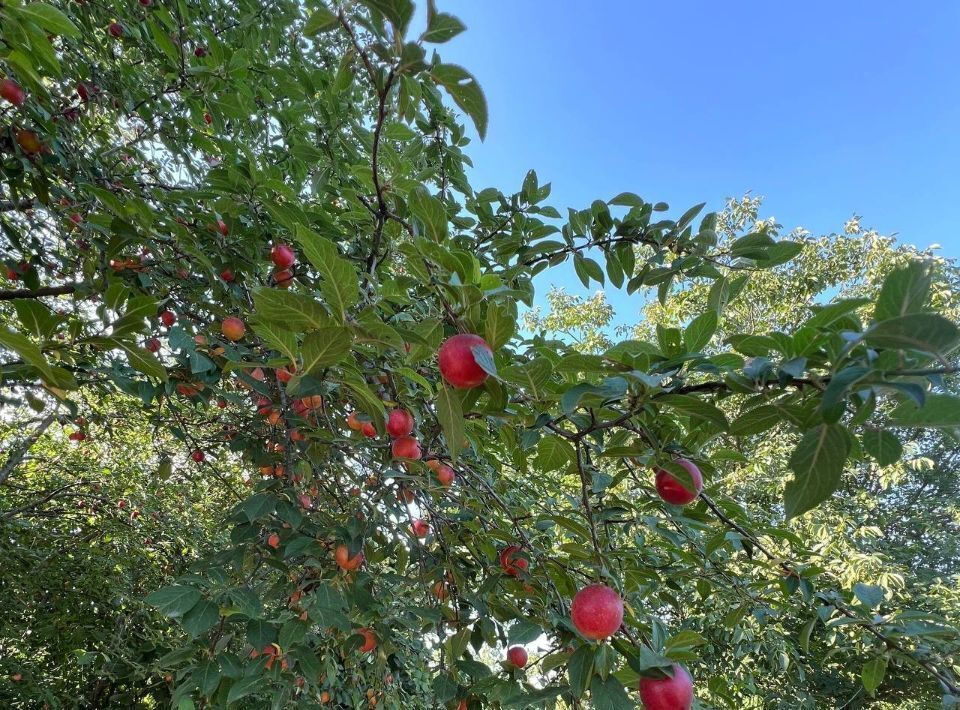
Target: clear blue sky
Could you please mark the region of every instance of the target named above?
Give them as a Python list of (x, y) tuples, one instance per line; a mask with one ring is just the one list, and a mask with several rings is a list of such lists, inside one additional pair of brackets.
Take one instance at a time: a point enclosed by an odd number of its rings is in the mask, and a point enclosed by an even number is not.
[[(828, 2), (595, 0), (437, 0), (438, 9), (460, 16), (469, 30), (438, 49), (444, 61), (461, 63), (476, 75), (487, 95), (491, 119), (486, 142), (471, 145), (474, 187), (494, 185), (508, 192), (517, 190), (527, 169), (535, 167), (542, 182), (553, 182), (552, 205), (583, 207), (627, 189), (680, 210), (703, 200), (713, 209), (749, 190), (766, 197), (764, 215), (776, 217), (787, 229), (800, 225), (816, 233), (837, 231), (853, 213), (863, 215), (863, 224), (922, 246), (939, 243), (945, 256), (960, 257), (960, 94), (960, 1), (893, 2), (889, 0)], [(570, 269), (538, 282), (541, 292), (552, 282), (582, 292)], [(619, 312), (636, 309), (607, 289)]]

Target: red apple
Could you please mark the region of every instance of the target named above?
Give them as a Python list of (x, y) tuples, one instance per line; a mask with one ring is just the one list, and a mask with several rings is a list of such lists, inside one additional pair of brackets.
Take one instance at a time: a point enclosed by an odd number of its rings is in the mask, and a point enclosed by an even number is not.
[(507, 650), (507, 662), (518, 668), (524, 668), (528, 661), (528, 653), (522, 646), (513, 646)]
[(375, 426), (370, 422), (362, 422), (360, 431), (363, 435), (369, 438), (373, 438), (376, 437), (377, 433)]
[(15, 106), (21, 106), (26, 100), (26, 94), (18, 83), (10, 79), (0, 80), (0, 96)]
[(209, 125), (213, 123), (213, 118), (211, 114), (209, 112), (205, 112), (203, 116), (203, 121), (204, 119), (205, 124)]
[(377, 639), (372, 630), (368, 628), (360, 628), (357, 633), (364, 637), (364, 641), (359, 650), (363, 653), (368, 653), (374, 650), (377, 645)]
[(672, 665), (673, 677), (667, 678), (641, 678), (639, 682), (639, 689), (641, 702), (646, 710), (690, 710), (694, 698), (692, 678), (684, 667), (678, 664)]
[(226, 236), (229, 234), (229, 230), (228, 226), (222, 219), (218, 219), (215, 224), (214, 227), (221, 235)]
[(455, 388), (467, 389), (479, 386), (485, 382), (489, 375), (476, 363), (472, 348), (482, 348), (492, 355), (492, 350), (485, 340), (478, 335), (468, 334), (459, 334), (449, 338), (441, 345), (438, 355), (440, 372), (444, 379)]
[(68, 218), (75, 224), (79, 225), (84, 221), (82, 215), (78, 213), (71, 213)]
[(283, 244), (277, 244), (272, 249), (269, 256), (278, 269), (288, 269), (296, 262), (296, 255), (292, 248)]
[[(288, 383), (292, 378), (295, 372), (296, 367), (289, 366), (287, 367), (278, 369), (276, 372), (276, 376), (281, 383)], [(304, 404), (305, 409), (308, 408)]]
[(335, 553), (335, 561), (340, 568), (346, 571), (354, 571), (358, 569), (364, 561), (364, 555), (362, 551), (351, 557), (347, 545), (342, 544), (337, 546)]
[(167, 309), (160, 314), (160, 318), (163, 325), (167, 327), (171, 327), (175, 324), (177, 320), (177, 316), (172, 312)]
[(43, 145), (35, 132), (25, 129), (20, 129), (16, 131), (16, 140), (21, 149), (28, 155), (34, 155), (40, 153), (43, 149)]
[(454, 471), (449, 465), (441, 464), (436, 470), (436, 476), (440, 484), (445, 487), (448, 487), (452, 485), (456, 476)]
[(622, 599), (616, 591), (603, 584), (592, 584), (578, 591), (573, 600), (571, 608), (571, 619), (574, 626), (584, 637), (593, 640), (601, 640), (612, 636), (620, 627), (623, 621), (624, 607)]
[(232, 316), (223, 319), (221, 326), (221, 331), (224, 337), (233, 342), (239, 341), (244, 337), (246, 330), (244, 322), (239, 318)]
[(674, 462), (689, 472), (695, 486), (695, 490), (690, 490), (671, 473), (662, 469), (656, 470), (655, 486), (658, 493), (665, 502), (675, 505), (686, 505), (696, 500), (703, 487), (703, 478), (697, 466), (692, 462), (686, 459), (678, 459)]
[(389, 414), (386, 429), (388, 434), (392, 437), (401, 437), (410, 435), (414, 427), (414, 420), (411, 414), (407, 411), (403, 409), (394, 409)]
[(392, 447), (392, 455), (396, 458), (416, 460), (421, 458), (422, 453), (418, 440), (410, 436), (402, 436), (393, 440)]
[(275, 549), (279, 547), (280, 541), (280, 536), (276, 533), (272, 533), (268, 538), (267, 543), (270, 547)]
[(191, 452), (191, 457), (194, 462), (200, 463), (204, 461), (205, 457), (204, 452), (198, 449)]
[(275, 270), (272, 276), (273, 282), (276, 287), (284, 289), (289, 288), (292, 283), (293, 277), (293, 272), (287, 268), (282, 270)]
[(207, 52), (205, 48), (201, 46), (197, 46), (194, 50), (194, 54), (196, 58), (201, 58), (205, 56)]
[(527, 571), (529, 564), (528, 559), (517, 556), (521, 549), (518, 545), (510, 545), (502, 550), (499, 555), (499, 562), (500, 566), (506, 574), (513, 577), (517, 577), (523, 572)]
[(355, 431), (361, 431), (363, 424), (358, 418), (356, 412), (352, 412), (347, 416), (346, 423), (348, 428)]
[(410, 528), (413, 534), (418, 538), (424, 538), (430, 533), (430, 525), (421, 519), (416, 519), (411, 523)]
[(114, 22), (109, 24), (108, 28), (108, 32), (111, 36), (115, 38), (119, 38), (123, 36), (124, 32), (122, 25), (116, 22)]
[(236, 279), (233, 271), (227, 268), (227, 269), (222, 270), (220, 274), (220, 278), (225, 282), (232, 282)]
[(156, 338), (150, 338), (145, 342), (145, 347), (149, 352), (154, 353), (158, 352), (161, 346), (160, 340)]
[(81, 431), (77, 431), (72, 433), (67, 438), (72, 441), (85, 441), (86, 437), (85, 433)]

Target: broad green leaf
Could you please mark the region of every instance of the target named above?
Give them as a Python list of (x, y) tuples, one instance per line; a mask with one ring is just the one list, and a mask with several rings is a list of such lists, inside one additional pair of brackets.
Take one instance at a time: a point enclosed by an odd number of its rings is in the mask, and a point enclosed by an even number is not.
[(233, 703), (259, 690), (264, 684), (265, 678), (260, 675), (255, 675), (242, 678), (232, 685), (227, 695), (227, 705)]
[(263, 340), (267, 346), (279, 352), (293, 364), (297, 363), (298, 355), (297, 340), (295, 334), (279, 325), (274, 321), (265, 319), (257, 315), (249, 321), (251, 327), (255, 334)]
[(655, 402), (665, 405), (693, 418), (709, 422), (722, 431), (726, 431), (729, 427), (726, 417), (716, 406), (694, 396), (675, 394), (664, 394), (656, 397)]
[(882, 603), (885, 597), (885, 592), (883, 588), (877, 585), (871, 585), (860, 583), (856, 583), (853, 588), (854, 593), (858, 600), (868, 609), (874, 609)]
[(350, 262), (341, 256), (335, 244), (301, 225), (297, 225), (295, 232), (296, 238), (303, 248), (304, 254), (320, 275), (322, 279), (319, 289), (322, 296), (340, 323), (344, 321), (350, 308), (357, 303), (359, 296), (359, 284), (356, 270)]
[(275, 495), (268, 493), (257, 493), (252, 496), (242, 503), (240, 508), (246, 517), (248, 521), (252, 522), (260, 518), (270, 515), (276, 507), (277, 499)]
[(221, 677), (220, 669), (216, 661), (210, 660), (202, 662), (193, 673), (192, 680), (203, 695), (209, 696), (213, 694), (219, 684)]
[(337, 363), (346, 356), (350, 349), (352, 340), (349, 330), (343, 327), (335, 326), (328, 326), (309, 333), (305, 338), (301, 349), (303, 360), (303, 374), (311, 374)]
[(436, 404), (437, 417), (443, 431), (451, 461), (456, 462), (459, 450), (464, 442), (464, 421), (460, 397), (456, 391), (449, 387), (443, 385), (437, 393)]
[(382, 14), (399, 30), (401, 35), (404, 33), (413, 15), (414, 7), (412, 0), (359, 0), (363, 5)]
[(57, 8), (45, 3), (32, 2), (25, 5), (13, 8), (17, 14), (34, 22), (51, 34), (72, 37), (80, 37), (80, 31), (70, 18)]
[(882, 466), (888, 466), (898, 461), (902, 454), (903, 448), (898, 438), (889, 431), (877, 429), (870, 429), (863, 432), (861, 439), (862, 447)]
[(897, 407), (890, 415), (890, 422), (896, 426), (934, 428), (949, 428), (960, 427), (960, 397), (948, 394), (930, 394), (926, 397), (924, 406), (919, 408), (914, 401), (907, 401)]
[(884, 656), (875, 658), (865, 663), (862, 669), (861, 676), (864, 688), (870, 696), (873, 696), (885, 677), (888, 659)]
[(777, 408), (771, 405), (762, 405), (745, 413), (731, 423), (730, 428), (730, 433), (735, 436), (746, 436), (758, 434), (768, 430), (783, 421), (783, 416)]
[(577, 649), (571, 657), (567, 665), (567, 670), (571, 692), (576, 697), (582, 697), (589, 686), (593, 673), (594, 647), (588, 644), (584, 644)]
[(557, 435), (549, 435), (542, 438), (537, 446), (538, 454), (536, 460), (537, 467), (542, 471), (547, 472), (564, 468), (576, 460), (576, 453), (574, 448), (569, 442)]
[(408, 195), (408, 205), (412, 214), (424, 224), (425, 236), (436, 242), (442, 242), (447, 239), (448, 227), (448, 218), (443, 203), (437, 198), (430, 194), (423, 186), (419, 186)]
[(443, 43), (448, 41), (462, 32), (466, 29), (465, 25), (456, 17), (450, 14), (441, 12), (437, 12), (433, 9), (431, 0), (430, 7), (433, 11), (429, 13), (427, 30), (423, 33), (422, 38), (424, 41), (434, 43)]
[(953, 350), (960, 341), (960, 329), (950, 321), (941, 315), (930, 313), (915, 313), (886, 320), (876, 323), (867, 330), (863, 337), (865, 342), (874, 347), (892, 349), (915, 350), (942, 356)]
[(633, 710), (637, 707), (634, 702), (628, 695), (621, 682), (612, 675), (603, 680), (600, 676), (596, 676), (592, 679), (591, 686), (592, 707), (608, 710)]
[(430, 72), (435, 81), (444, 87), (456, 103), (472, 120), (481, 139), (485, 138), (487, 129), (488, 119), (487, 103), (483, 92), (475, 78), (461, 66), (450, 64), (438, 64), (431, 68)]
[(289, 291), (271, 288), (259, 288), (252, 293), (259, 322), (269, 324), (275, 328), (288, 329), (300, 333), (331, 325), (332, 319), (322, 304), (307, 296)]
[(716, 312), (711, 310), (705, 312), (691, 321), (684, 331), (683, 336), (684, 343), (688, 352), (700, 352), (708, 343), (716, 330), (718, 322), (718, 316)]
[(307, 20), (304, 26), (303, 31), (306, 36), (311, 36), (334, 29), (338, 26), (339, 22), (337, 15), (333, 12), (321, 4), (315, 9)]
[(202, 599), (185, 614), (181, 620), (181, 625), (192, 637), (196, 638), (216, 624), (220, 618), (218, 606), (209, 600)]
[(77, 386), (74, 377), (67, 371), (57, 367), (53, 367), (46, 359), (38, 346), (24, 336), (16, 332), (0, 327), (0, 345), (18, 354), (24, 362), (36, 368), (40, 373), (42, 378), (48, 383), (61, 388), (72, 389)]
[(145, 349), (128, 342), (114, 338), (110, 338), (115, 346), (123, 350), (126, 354), (131, 367), (149, 376), (165, 382), (168, 378), (167, 372), (155, 354), (152, 353)]
[(795, 477), (787, 483), (785, 490), (785, 512), (788, 519), (798, 516), (815, 507), (833, 493), (839, 485), (844, 465), (850, 450), (851, 443), (850, 436), (840, 424), (821, 424), (806, 432), (792, 454), (789, 463)]
[(507, 344), (516, 331), (515, 309), (509, 307), (505, 305), (491, 304), (487, 309), (485, 323), (485, 339), (492, 349), (496, 350)]
[(533, 642), (543, 634), (543, 629), (539, 624), (525, 619), (519, 619), (510, 626), (508, 634), (508, 640), (509, 644), (524, 644)]
[(179, 585), (172, 585), (154, 591), (145, 598), (146, 603), (156, 608), (163, 614), (170, 617), (180, 617), (190, 611), (201, 599), (201, 593), (194, 587)]
[(874, 311), (874, 320), (883, 321), (899, 317), (922, 312), (927, 301), (931, 285), (931, 277), (929, 267), (921, 261), (915, 261), (890, 273), (884, 280)]

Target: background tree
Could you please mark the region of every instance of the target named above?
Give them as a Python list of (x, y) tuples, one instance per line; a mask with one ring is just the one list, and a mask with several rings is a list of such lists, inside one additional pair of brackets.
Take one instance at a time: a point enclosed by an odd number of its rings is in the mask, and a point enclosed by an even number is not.
[[(0, 5), (4, 86), (0, 219), (8, 284), (0, 293), (7, 459), (0, 470), (6, 619), (0, 695), (12, 706), (271, 707), (658, 707), (657, 690), (692, 676), (699, 705), (724, 707), (926, 706), (958, 696), (952, 544), (943, 557), (930, 550), (930, 518), (952, 535), (955, 511), (915, 508), (925, 492), (950, 491), (950, 438), (960, 423), (960, 401), (951, 390), (957, 330), (953, 266), (864, 234), (837, 240), (781, 236), (748, 199), (718, 216), (694, 207), (670, 219), (667, 206), (627, 192), (561, 217), (533, 170), (514, 195), (468, 184), (467, 135), (453, 104), (484, 138), (488, 119), (484, 95), (469, 72), (426, 50), (460, 34), (463, 24), (430, 2), (418, 18), (409, 0), (337, 3), (169, 2)], [(518, 329), (520, 311), (532, 307), (535, 276), (569, 259), (579, 279), (655, 296), (636, 332), (617, 342), (597, 327), (609, 315), (601, 300), (551, 299), (556, 312), (527, 320), (566, 332), (536, 334)]]

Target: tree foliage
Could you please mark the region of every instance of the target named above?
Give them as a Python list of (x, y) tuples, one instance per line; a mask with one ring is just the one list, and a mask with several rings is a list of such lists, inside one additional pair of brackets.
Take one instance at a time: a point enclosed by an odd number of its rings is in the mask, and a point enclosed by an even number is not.
[[(838, 239), (785, 236), (746, 199), (715, 215), (699, 205), (678, 213), (628, 191), (561, 216), (533, 170), (514, 194), (468, 181), (470, 129), (483, 139), (489, 121), (484, 93), (466, 68), (442, 62), (440, 46), (465, 28), (431, 1), (420, 15), (409, 0), (337, 3), (176, 1), (0, 4), (0, 63), (25, 94), (0, 104), (0, 216), (8, 283), (0, 293), (5, 462), (0, 470), (3, 618), (14, 620), (0, 635), (1, 696), (11, 705), (150, 707), (634, 707), (640, 677), (663, 677), (675, 661), (689, 667), (702, 707), (923, 706), (956, 698), (955, 508), (917, 511), (921, 498), (956, 493), (951, 469), (960, 402), (953, 389), (957, 275), (952, 265), (857, 231)], [(585, 287), (606, 284), (646, 299), (645, 321), (616, 339), (600, 327), (609, 314), (601, 299), (554, 298), (548, 316), (531, 313), (537, 275), (568, 262)], [(569, 617), (576, 591), (600, 581), (625, 600), (624, 624), (608, 642), (585, 640)], [(456, 333), (478, 333), (491, 346), (470, 356), (489, 377), (480, 387), (456, 389), (440, 377), (435, 353)], [(678, 458), (695, 461), (707, 488), (686, 508), (666, 504), (654, 492), (655, 468), (692, 482)], [(387, 413), (399, 407), (412, 413), (422, 458), (398, 459), (386, 431)], [(533, 649), (526, 671), (500, 664), (508, 644)], [(272, 249), (292, 246), (296, 264)]]

